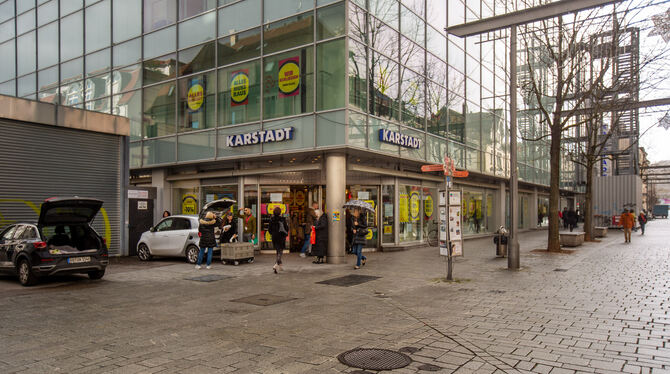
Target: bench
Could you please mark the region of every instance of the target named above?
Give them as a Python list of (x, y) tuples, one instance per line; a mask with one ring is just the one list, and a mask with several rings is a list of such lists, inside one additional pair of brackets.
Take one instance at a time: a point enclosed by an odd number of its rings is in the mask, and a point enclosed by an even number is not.
[(584, 232), (567, 232), (563, 233), (559, 233), (560, 237), (560, 242), (562, 246), (569, 247), (576, 247), (581, 245), (584, 241)]
[(599, 238), (608, 236), (607, 235), (608, 229), (608, 227), (594, 227), (593, 232), (595, 237)]

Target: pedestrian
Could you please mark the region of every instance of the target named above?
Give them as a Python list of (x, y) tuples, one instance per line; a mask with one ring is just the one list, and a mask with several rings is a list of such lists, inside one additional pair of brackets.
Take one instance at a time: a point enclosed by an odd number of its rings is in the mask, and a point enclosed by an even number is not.
[(640, 225), (641, 231), (641, 235), (644, 235), (645, 231), (645, 227), (647, 222), (647, 218), (645, 213), (643, 212), (645, 211), (641, 211), (638, 217), (638, 220)]
[(366, 257), (362, 255), (362, 249), (366, 242), (366, 237), (369, 231), (368, 231), (365, 213), (361, 212), (361, 209), (355, 208), (353, 212), (352, 223), (352, 235), (353, 233), (352, 245), (354, 254), (356, 254), (357, 258), (357, 262), (353, 269), (359, 269), (362, 265), (364, 266), (366, 262)]
[(275, 207), (273, 211), (273, 215), (270, 220), (268, 230), (272, 238), (273, 246), (276, 252), (276, 261), (273, 267), (273, 270), (276, 275), (278, 269), (283, 271), (282, 262), (282, 255), (285, 248), (285, 243), (289, 230), (288, 225), (284, 217), (281, 216), (281, 207)]
[(567, 218), (564, 217), (565, 221), (566, 219), (571, 233), (573, 230), (577, 225), (577, 216), (576, 212), (572, 209), (569, 209), (567, 213)]
[(323, 212), (318, 209), (315, 209), (315, 213), (317, 220), (314, 226), (315, 228), (315, 243), (312, 247), (312, 255), (317, 256), (313, 263), (318, 264), (324, 263), (324, 258), (327, 254), (328, 242), (328, 223), (327, 214)]
[(352, 243), (353, 237), (353, 217), (349, 208), (346, 208), (345, 213), (345, 227), (346, 225), (345, 238), (346, 241), (345, 246), (346, 252), (350, 254), (353, 253), (353, 247)]
[(214, 229), (221, 225), (221, 221), (212, 211), (208, 211), (205, 216), (199, 220), (199, 237), (200, 235), (199, 243), (200, 249), (198, 254), (197, 263), (195, 268), (200, 270), (204, 254), (207, 252), (207, 269), (211, 269), (212, 256), (214, 248), (217, 244)]
[(243, 238), (244, 242), (251, 242), (255, 244), (256, 232), (257, 228), (256, 223), (256, 219), (253, 215), (250, 208), (247, 207), (240, 211), (239, 215), (243, 222)]
[(311, 232), (317, 218), (315, 212), (318, 208), (318, 203), (314, 202), (311, 208), (309, 206), (307, 209), (305, 220), (304, 236), (305, 240), (301, 249), (300, 257), (306, 257), (307, 253), (312, 252), (311, 236)]
[(171, 213), (167, 210), (166, 209), (163, 213), (162, 217), (165, 218), (171, 216)]
[(563, 221), (563, 228), (566, 229), (568, 228), (568, 219), (567, 221), (568, 208), (566, 207), (565, 206), (561, 214), (562, 215), (560, 215)]
[(626, 243), (630, 243), (631, 239), (631, 232), (633, 225), (634, 227), (635, 216), (626, 209), (624, 209), (622, 214), (621, 217), (621, 223), (623, 227), (624, 232), (625, 240)]
[(223, 221), (223, 231), (220, 236), (220, 244), (231, 243), (237, 240), (238, 236), (237, 229), (237, 224), (232, 212), (228, 212), (225, 217)]

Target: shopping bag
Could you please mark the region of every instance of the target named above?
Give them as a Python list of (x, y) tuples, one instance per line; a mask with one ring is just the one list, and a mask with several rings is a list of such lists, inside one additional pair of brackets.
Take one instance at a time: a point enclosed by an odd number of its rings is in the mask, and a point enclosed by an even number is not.
[(312, 245), (316, 244), (315, 229), (314, 225), (313, 227), (312, 225), (310, 238), (310, 242)]

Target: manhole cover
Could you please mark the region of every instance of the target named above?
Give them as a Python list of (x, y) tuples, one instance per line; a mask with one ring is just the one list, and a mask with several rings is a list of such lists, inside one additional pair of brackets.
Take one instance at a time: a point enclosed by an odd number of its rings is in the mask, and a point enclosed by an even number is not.
[(316, 283), (319, 284), (334, 285), (338, 286), (347, 287), (356, 285), (360, 284), (381, 278), (376, 276), (361, 275), (353, 274), (345, 276), (326, 280), (318, 282)]
[(402, 353), (385, 349), (371, 348), (357, 348), (338, 355), (338, 360), (343, 364), (352, 367), (371, 370), (390, 370), (402, 368), (410, 364), (412, 361), (410, 357)]
[(213, 282), (221, 280), (229, 277), (224, 275), (216, 274), (211, 274), (207, 275), (194, 277), (190, 277), (184, 278), (187, 280), (202, 282)]
[(420, 350), (419, 348), (413, 347), (404, 347), (399, 349), (399, 352), (412, 354)]
[(267, 306), (281, 303), (294, 300), (296, 298), (292, 298), (283, 296), (264, 294), (257, 294), (259, 295), (248, 296), (248, 297), (232, 300), (230, 301), (234, 302), (245, 303), (260, 306)]
[(556, 272), (566, 272), (569, 270), (567, 269), (558, 268), (553, 270)]
[(424, 371), (439, 371), (443, 368), (442, 367), (430, 364), (424, 364), (420, 366), (419, 365), (418, 369)]

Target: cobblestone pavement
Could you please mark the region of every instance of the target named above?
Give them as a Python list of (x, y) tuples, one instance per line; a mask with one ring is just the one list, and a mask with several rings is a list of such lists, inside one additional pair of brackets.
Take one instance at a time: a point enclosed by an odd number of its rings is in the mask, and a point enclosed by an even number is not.
[[(466, 241), (465, 256), (455, 261), (456, 282), (444, 283), (445, 264), (434, 248), (420, 248), (402, 252), (369, 254), (367, 265), (355, 272), (350, 265), (316, 265), (293, 254), (286, 257), (285, 270), (278, 275), (271, 273), (272, 256), (258, 256), (255, 262), (234, 267), (215, 263), (212, 270), (197, 270), (180, 260), (157, 260), (147, 264), (128, 259), (113, 263), (103, 281), (90, 281), (83, 277), (60, 278), (26, 289), (9, 277), (0, 277), (0, 373), (364, 373), (339, 363), (338, 354), (359, 347), (404, 350), (414, 361), (393, 373), (579, 373), (670, 373), (670, 317), (669, 310), (670, 220), (650, 221), (645, 236), (633, 233), (633, 244), (624, 244), (622, 232), (613, 232), (599, 243), (587, 243), (570, 254), (550, 254), (532, 250), (545, 246), (546, 230), (521, 234), (523, 270), (516, 272), (506, 271), (506, 259), (495, 259), (491, 238)], [(380, 277), (349, 287), (316, 283), (352, 274)], [(211, 275), (210, 283), (188, 278)]]

